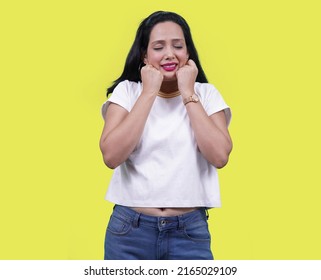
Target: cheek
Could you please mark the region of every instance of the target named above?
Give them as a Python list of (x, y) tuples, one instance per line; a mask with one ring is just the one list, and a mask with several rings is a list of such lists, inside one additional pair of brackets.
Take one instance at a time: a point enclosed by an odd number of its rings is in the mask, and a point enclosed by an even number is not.
[(148, 57), (149, 59), (147, 60), (151, 63), (159, 63), (162, 59), (162, 55), (158, 53), (154, 53)]
[(145, 60), (150, 64), (152, 64), (160, 60), (161, 58), (161, 54), (160, 52), (156, 52), (152, 50), (148, 50), (146, 56), (145, 55)]
[(179, 60), (180, 60), (180, 65), (182, 66), (186, 64), (189, 58), (188, 55), (184, 55), (182, 56), (181, 56)]
[(186, 63), (188, 61), (189, 57), (189, 56), (187, 52), (182, 52), (178, 54), (178, 56), (181, 62), (182, 61)]

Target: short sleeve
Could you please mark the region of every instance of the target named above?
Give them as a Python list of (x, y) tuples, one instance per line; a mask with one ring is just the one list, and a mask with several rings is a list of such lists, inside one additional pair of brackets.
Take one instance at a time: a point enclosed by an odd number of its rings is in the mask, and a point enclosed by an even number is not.
[(105, 117), (107, 109), (110, 103), (114, 103), (121, 106), (122, 107), (128, 111), (130, 111), (130, 99), (128, 90), (127, 81), (122, 81), (124, 82), (120, 82), (115, 88), (113, 92), (109, 98), (102, 106), (101, 111), (103, 118)]
[(205, 110), (209, 116), (213, 114), (223, 110), (225, 114), (227, 123), (227, 126), (229, 126), (231, 119), (231, 110), (229, 106), (228, 106), (222, 96), (219, 92), (213, 85), (203, 83), (205, 84), (198, 84), (195, 86), (195, 90), (198, 95), (199, 95), (200, 99), (201, 102)]

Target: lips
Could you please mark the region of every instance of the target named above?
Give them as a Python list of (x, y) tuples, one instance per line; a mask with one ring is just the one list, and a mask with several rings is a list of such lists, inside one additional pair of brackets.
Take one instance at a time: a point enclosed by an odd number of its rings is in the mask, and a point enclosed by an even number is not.
[(162, 66), (165, 71), (174, 71), (176, 68), (177, 64), (175, 63), (169, 63), (162, 65)]

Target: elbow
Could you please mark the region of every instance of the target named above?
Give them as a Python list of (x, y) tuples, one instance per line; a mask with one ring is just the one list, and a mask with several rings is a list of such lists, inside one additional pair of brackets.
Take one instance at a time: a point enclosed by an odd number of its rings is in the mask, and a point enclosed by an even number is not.
[(115, 156), (115, 155), (106, 149), (105, 149), (101, 147), (100, 146), (101, 150), (104, 164), (109, 168), (112, 169), (114, 169), (120, 165), (120, 163)]
[(216, 159), (212, 164), (218, 169), (220, 169), (227, 165), (228, 161), (228, 156), (225, 158)]
[(114, 169), (120, 165), (118, 164), (114, 161), (113, 160), (108, 158), (109, 157), (103, 156), (103, 160), (106, 166), (110, 169)]
[(228, 147), (225, 149), (218, 155), (215, 158), (212, 162), (213, 165), (218, 169), (220, 169), (226, 166), (229, 160), (229, 156), (231, 152), (232, 148), (232, 143), (229, 143)]
[(107, 167), (111, 169), (115, 169), (117, 167), (122, 163), (118, 158), (117, 156), (112, 153), (111, 153), (107, 151), (102, 151), (103, 159), (104, 162)]
[(115, 169), (118, 165), (119, 167), (120, 163), (117, 163), (115, 155), (111, 152), (113, 151), (108, 148), (109, 145), (105, 145), (107, 144), (101, 139), (99, 144), (100, 150), (102, 154), (104, 164), (110, 169)]

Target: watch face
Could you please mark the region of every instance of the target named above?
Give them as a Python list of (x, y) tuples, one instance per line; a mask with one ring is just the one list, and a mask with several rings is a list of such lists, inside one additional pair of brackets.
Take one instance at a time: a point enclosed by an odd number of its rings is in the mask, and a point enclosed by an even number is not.
[(199, 100), (198, 96), (197, 96), (195, 93), (192, 97), (195, 102), (198, 102)]

